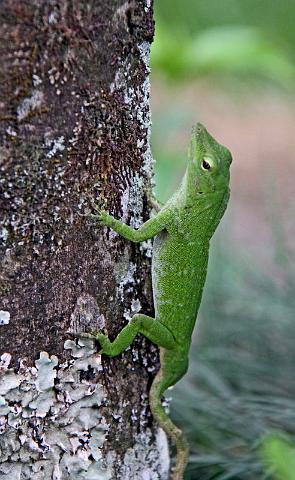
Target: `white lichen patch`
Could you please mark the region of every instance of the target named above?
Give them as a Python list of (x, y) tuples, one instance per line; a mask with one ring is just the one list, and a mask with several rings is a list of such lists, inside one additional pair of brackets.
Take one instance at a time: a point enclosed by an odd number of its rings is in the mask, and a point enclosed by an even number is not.
[(8, 353), (4, 353), (0, 358), (0, 374), (7, 370), (10, 364), (11, 360), (11, 355)]
[(153, 246), (151, 239), (148, 239), (148, 240), (141, 243), (139, 247), (141, 252), (148, 258), (152, 258)]
[[(157, 438), (156, 445), (153, 444), (153, 440), (151, 432), (148, 429), (145, 433), (141, 433), (134, 438), (134, 447), (128, 449), (124, 457), (123, 465), (121, 470), (120, 480), (127, 480), (134, 479), (141, 480), (167, 480), (168, 478), (170, 461), (167, 440), (165, 434), (158, 433)], [(152, 444), (154, 448), (150, 448)]]
[(117, 292), (117, 298), (123, 302), (124, 296), (124, 292), (128, 292), (132, 291), (135, 280), (136, 264), (129, 262), (129, 257), (127, 251), (125, 251), (115, 268), (115, 277), (118, 283)]
[(160, 479), (164, 478), (168, 475), (170, 464), (170, 459), (169, 446), (166, 434), (165, 433), (161, 428), (159, 428), (156, 437), (157, 449), (159, 453), (159, 467)]
[(1, 325), (5, 325), (9, 324), (10, 318), (10, 312), (2, 310), (0, 310), (0, 327)]
[(8, 126), (6, 130), (6, 132), (9, 136), (14, 137), (18, 136), (17, 135), (17, 132), (10, 126)]
[(4, 227), (2, 227), (0, 231), (0, 239), (3, 243), (7, 243), (6, 242), (8, 238), (9, 234), (8, 230)]
[(124, 191), (121, 197), (122, 215), (121, 221), (126, 222), (128, 216), (128, 212), (131, 212), (131, 217), (129, 223), (133, 228), (139, 228), (143, 221), (142, 213), (143, 211), (143, 195), (144, 181), (142, 177), (137, 173), (135, 173), (131, 181), (131, 186), (128, 186)]
[(8, 404), (2, 396), (0, 396), (0, 417), (6, 416), (10, 412), (10, 408)]
[[(137, 281), (135, 277), (136, 269), (136, 264), (130, 261), (127, 248), (121, 258), (117, 264), (114, 272), (118, 285), (116, 291), (116, 296), (119, 302), (125, 303), (124, 298), (126, 294), (130, 295), (130, 293), (135, 294), (136, 289), (135, 288)], [(140, 302), (135, 295), (132, 302), (129, 308), (125, 307), (123, 315), (124, 318), (129, 321), (132, 318), (133, 314), (138, 312), (140, 308)]]
[(49, 356), (47, 352), (42, 352), (34, 367), (28, 367), (21, 361), (18, 371), (8, 367), (12, 356), (4, 353), (0, 359), (0, 371), (1, 375), (0, 388), (0, 480), (28, 479), (45, 480), (49, 479), (108, 480), (112, 478), (112, 468), (103, 461), (102, 449), (108, 429), (99, 407), (105, 400), (105, 393), (102, 385), (84, 376), (81, 382), (81, 372), (92, 372), (91, 378), (95, 379), (96, 375), (101, 369), (100, 356), (95, 354), (94, 342), (89, 339), (78, 342), (67, 341), (66, 348), (72, 350), (73, 358), (60, 365), (56, 356)]
[(141, 303), (139, 299), (134, 298), (132, 301), (131, 308), (132, 313), (134, 314), (139, 312), (141, 308)]
[(132, 300), (130, 309), (126, 308), (125, 309), (123, 315), (124, 318), (128, 321), (130, 321), (132, 318), (134, 314), (138, 313), (141, 309), (141, 303), (139, 299), (135, 298), (132, 299)]
[(151, 6), (151, 0), (146, 0), (146, 2), (145, 11), (148, 12)]
[(32, 76), (32, 80), (34, 87), (38, 86), (38, 85), (42, 84), (42, 80), (37, 74), (33, 74)]
[(55, 368), (58, 364), (58, 357), (54, 356), (49, 357), (48, 352), (40, 352), (40, 358), (35, 362), (37, 367), (38, 373), (37, 379), (35, 383), (36, 387), (39, 392), (43, 392), (49, 389), (54, 386), (54, 380), (56, 377), (56, 368)]
[(44, 96), (43, 92), (39, 90), (35, 90), (30, 97), (23, 99), (22, 103), (17, 107), (17, 119), (19, 122), (23, 120), (30, 114), (34, 111), (40, 109), (43, 101)]
[(57, 11), (54, 11), (50, 12), (50, 13), (48, 17), (48, 23), (51, 24), (56, 24), (58, 20), (58, 13)]
[(60, 136), (59, 138), (53, 140), (47, 139), (46, 138), (45, 145), (45, 146), (50, 148), (46, 155), (48, 158), (52, 158), (53, 157), (59, 152), (63, 152), (65, 148), (64, 141), (64, 136)]

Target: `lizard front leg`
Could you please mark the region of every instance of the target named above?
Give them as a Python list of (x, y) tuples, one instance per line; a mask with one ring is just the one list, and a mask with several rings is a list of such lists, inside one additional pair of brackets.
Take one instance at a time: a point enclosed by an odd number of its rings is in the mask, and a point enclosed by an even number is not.
[(120, 221), (116, 219), (111, 215), (104, 211), (102, 211), (97, 215), (92, 214), (91, 217), (98, 221), (102, 224), (111, 228), (123, 237), (133, 242), (142, 242), (151, 238), (158, 234), (161, 230), (165, 229), (170, 222), (172, 217), (172, 213), (170, 209), (162, 209), (156, 216), (152, 218), (147, 221), (137, 229), (135, 229)]

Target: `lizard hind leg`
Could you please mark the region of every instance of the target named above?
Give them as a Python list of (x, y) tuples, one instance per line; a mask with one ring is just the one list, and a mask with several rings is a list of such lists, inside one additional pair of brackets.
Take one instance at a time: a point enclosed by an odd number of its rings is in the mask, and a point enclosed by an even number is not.
[(189, 447), (186, 439), (183, 433), (172, 421), (166, 413), (161, 403), (161, 397), (165, 390), (175, 382), (169, 382), (163, 378), (161, 370), (160, 370), (155, 378), (150, 391), (150, 405), (153, 417), (155, 418), (159, 425), (172, 440), (175, 443), (177, 452), (176, 459), (176, 465), (172, 475), (171, 480), (183, 480), (184, 472), (188, 461), (189, 451)]
[(105, 354), (111, 357), (117, 356), (121, 353), (131, 344), (138, 333), (141, 333), (158, 346), (168, 349), (173, 349), (176, 345), (175, 339), (170, 331), (160, 322), (149, 316), (138, 313), (133, 316), (131, 321), (121, 330), (112, 343), (107, 336), (99, 332), (95, 333), (94, 336), (99, 342), (102, 348), (101, 353)]

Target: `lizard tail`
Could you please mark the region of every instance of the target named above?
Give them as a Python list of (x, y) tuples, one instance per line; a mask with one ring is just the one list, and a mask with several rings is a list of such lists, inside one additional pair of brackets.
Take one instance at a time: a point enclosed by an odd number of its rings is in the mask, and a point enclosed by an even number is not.
[(161, 403), (161, 397), (164, 392), (172, 383), (167, 384), (167, 379), (163, 379), (161, 369), (156, 376), (151, 387), (150, 394), (150, 405), (153, 416), (161, 427), (172, 441), (175, 443), (177, 451), (176, 460), (176, 465), (172, 475), (171, 480), (183, 480), (184, 472), (188, 461), (189, 449), (188, 444), (184, 435), (180, 429), (174, 424), (166, 413)]

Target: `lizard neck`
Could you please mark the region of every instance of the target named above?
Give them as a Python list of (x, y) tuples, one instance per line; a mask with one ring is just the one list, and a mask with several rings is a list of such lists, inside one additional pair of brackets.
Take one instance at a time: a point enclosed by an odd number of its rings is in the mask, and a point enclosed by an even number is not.
[(229, 189), (227, 185), (223, 188), (215, 189), (214, 188), (209, 192), (202, 192), (198, 183), (198, 179), (194, 172), (190, 170), (190, 165), (189, 165), (183, 178), (180, 188), (183, 206), (191, 208), (198, 216), (200, 221), (202, 217), (202, 222), (207, 225), (207, 234), (209, 239), (212, 236), (220, 221), (223, 215), (227, 205), (229, 197)]

